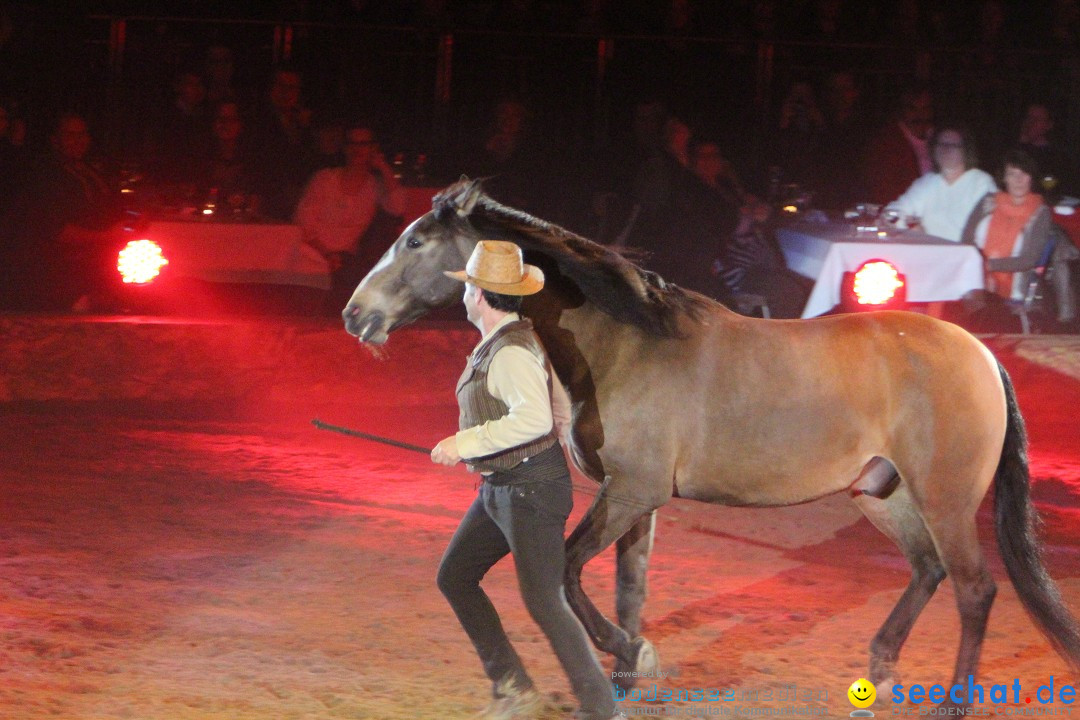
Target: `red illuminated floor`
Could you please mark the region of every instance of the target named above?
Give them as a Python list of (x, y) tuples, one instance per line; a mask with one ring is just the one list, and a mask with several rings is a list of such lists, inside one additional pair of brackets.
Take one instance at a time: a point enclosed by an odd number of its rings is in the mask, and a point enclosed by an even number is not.
[[(442, 550), (473, 492), (473, 479), (462, 470), (443, 470), (418, 455), (316, 431), (307, 425), (303, 407), (279, 416), (251, 417), (127, 406), (123, 411), (63, 403), (8, 406), (0, 415), (0, 718), (120, 719), (465, 718), (486, 702), (487, 687), (471, 647), (435, 587), (434, 575)], [(842, 497), (798, 507), (753, 512), (675, 501), (660, 512), (645, 633), (657, 644), (671, 687), (715, 687), (759, 694), (758, 707), (823, 707), (832, 717), (848, 716), (847, 686), (865, 672), (868, 642), (908, 580), (903, 559)], [(1031, 428), (1035, 494), (1046, 522), (1049, 564), (1071, 606), (1080, 610), (1080, 430), (1076, 425), (1080, 381), (1020, 358), (1001, 341), (997, 346), (1014, 376)], [(984, 649), (983, 683), (1076, 681), (1020, 610), (991, 545), (991, 522), (984, 508), (985, 541), (1001, 586)], [(387, 403), (387, 377), (354, 387), (358, 405), (366, 396), (379, 400), (347, 420), (420, 444), (431, 444), (452, 430), (456, 417), (449, 390), (428, 407)], [(947, 582), (913, 631), (900, 665), (905, 682), (931, 684), (949, 679), (959, 630)], [(493, 571), (485, 583), (540, 689), (567, 703), (567, 687), (544, 640), (523, 610), (507, 562)], [(601, 607), (612, 608), (612, 562), (608, 553), (589, 566), (586, 585)], [(421, 358), (441, 377), (456, 373), (457, 353)], [(794, 703), (777, 699), (793, 685), (815, 698)], [(589, 500), (579, 493), (575, 517)]]

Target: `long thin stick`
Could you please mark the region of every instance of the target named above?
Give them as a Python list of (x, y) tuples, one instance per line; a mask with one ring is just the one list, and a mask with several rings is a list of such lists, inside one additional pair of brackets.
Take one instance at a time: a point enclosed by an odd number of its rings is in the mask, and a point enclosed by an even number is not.
[[(317, 418), (310, 421), (317, 429), (335, 432), (345, 435), (359, 438), (419, 453), (430, 456), (431, 450), (420, 446), (344, 427), (325, 423)], [(633, 498), (621, 497), (607, 493), (604, 497), (610, 501), (640, 508), (644, 511), (649, 512), (655, 509), (654, 505), (648, 504)], [(599, 495), (603, 488), (599, 491), (573, 483), (572, 488), (585, 494), (593, 496)], [(474, 468), (478, 470), (488, 470), (485, 466), (473, 463)], [(517, 475), (514, 469), (500, 471), (510, 475)], [(552, 482), (544, 480), (540, 482)]]
[(421, 453), (427, 456), (431, 455), (431, 449), (416, 445), (344, 427), (325, 423), (317, 418), (311, 421), (314, 426), (319, 429), (335, 432), (353, 437), (357, 437), (415, 452)]

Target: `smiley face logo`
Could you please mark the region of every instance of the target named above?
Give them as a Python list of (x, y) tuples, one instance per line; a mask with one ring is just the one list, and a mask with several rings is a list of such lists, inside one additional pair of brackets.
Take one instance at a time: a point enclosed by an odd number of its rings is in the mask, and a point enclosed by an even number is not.
[(874, 685), (864, 678), (859, 678), (848, 689), (848, 697), (853, 706), (857, 708), (868, 708), (873, 704), (876, 698), (876, 689)]

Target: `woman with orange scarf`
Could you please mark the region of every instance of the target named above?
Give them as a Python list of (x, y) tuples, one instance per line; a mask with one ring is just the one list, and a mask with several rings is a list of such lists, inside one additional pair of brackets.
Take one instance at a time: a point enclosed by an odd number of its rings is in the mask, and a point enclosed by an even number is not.
[[(1054, 226), (1051, 212), (1039, 194), (1031, 192), (1032, 177), (1038, 175), (1034, 160), (1023, 151), (1015, 150), (1006, 154), (1001, 180), (1005, 188), (1003, 192), (988, 193), (976, 206), (967, 222), (962, 235), (962, 242), (975, 243), (985, 257), (986, 290), (1006, 300), (1024, 298), (1027, 271), (1037, 266), (1048, 244), (1055, 236), (1064, 237)], [(1060, 322), (1069, 322), (1075, 318), (1075, 304), (1070, 287), (1067, 262), (1055, 264), (1054, 283), (1058, 298), (1058, 318)], [(1068, 244), (1064, 239), (1058, 244)]]

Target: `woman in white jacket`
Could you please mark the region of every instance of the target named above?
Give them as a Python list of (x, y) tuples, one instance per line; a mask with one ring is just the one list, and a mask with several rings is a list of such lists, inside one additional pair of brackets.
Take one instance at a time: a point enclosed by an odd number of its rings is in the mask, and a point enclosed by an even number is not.
[(975, 205), (988, 193), (997, 189), (992, 176), (976, 167), (977, 158), (973, 141), (969, 133), (957, 127), (945, 127), (936, 131), (931, 140), (931, 151), (935, 172), (928, 173), (917, 179), (906, 192), (885, 208), (885, 216), (894, 213), (899, 216), (899, 227), (920, 226), (925, 233), (958, 243), (967, 219)]

